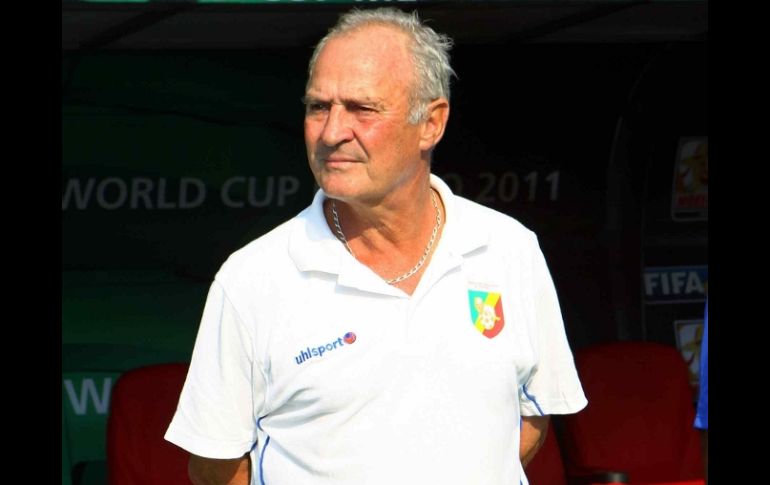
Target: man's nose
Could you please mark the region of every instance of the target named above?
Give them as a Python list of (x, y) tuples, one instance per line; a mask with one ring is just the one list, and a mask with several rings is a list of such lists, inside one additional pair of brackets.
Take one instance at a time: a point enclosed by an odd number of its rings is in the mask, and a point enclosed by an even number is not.
[(351, 140), (353, 131), (350, 124), (351, 120), (349, 114), (344, 105), (338, 104), (331, 104), (321, 135), (321, 139), (324, 144), (328, 146), (336, 146), (343, 142)]

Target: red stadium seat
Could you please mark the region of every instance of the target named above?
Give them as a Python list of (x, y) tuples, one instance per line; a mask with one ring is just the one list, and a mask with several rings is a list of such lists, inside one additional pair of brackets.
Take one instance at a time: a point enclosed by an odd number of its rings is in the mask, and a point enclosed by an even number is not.
[(542, 446), (528, 465), (525, 471), (530, 484), (533, 485), (567, 485), (564, 467), (558, 442), (551, 423), (548, 428), (545, 440)]
[(567, 476), (558, 440), (552, 422), (548, 429), (543, 445), (526, 468), (526, 474), (530, 485), (619, 485), (628, 483), (625, 474), (621, 473), (604, 471), (578, 476)]
[(112, 392), (107, 428), (107, 457), (109, 485), (191, 485), (187, 471), (189, 453), (166, 441), (163, 437), (175, 411), (189, 364), (183, 363), (153, 365), (128, 371), (117, 380)]
[(648, 342), (615, 342), (582, 349), (575, 353), (575, 362), (589, 405), (577, 414), (564, 416), (564, 435), (562, 440), (567, 475), (578, 475), (597, 470), (617, 470), (627, 473), (629, 484), (644, 484), (682, 482), (702, 483), (703, 473), (698, 431), (693, 428), (694, 402), (686, 365), (678, 351), (674, 347)]

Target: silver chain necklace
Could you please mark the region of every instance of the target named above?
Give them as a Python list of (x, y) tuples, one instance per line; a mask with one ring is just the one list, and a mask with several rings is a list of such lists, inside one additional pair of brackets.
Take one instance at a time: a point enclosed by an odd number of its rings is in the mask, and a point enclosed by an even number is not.
[[(407, 272), (395, 278), (386, 280), (386, 283), (393, 285), (398, 283), (414, 275), (423, 265), (431, 251), (441, 224), (441, 215), (433, 189), (431, 191), (431, 197), (434, 208), (436, 212), (436, 223), (433, 229), (431, 237), (424, 251), (422, 256), (415, 266)], [(333, 216), (333, 220), (337, 234), (351, 255), (355, 258), (355, 255), (350, 247), (339, 223), (339, 219), (334, 199), (331, 203), (331, 209)]]

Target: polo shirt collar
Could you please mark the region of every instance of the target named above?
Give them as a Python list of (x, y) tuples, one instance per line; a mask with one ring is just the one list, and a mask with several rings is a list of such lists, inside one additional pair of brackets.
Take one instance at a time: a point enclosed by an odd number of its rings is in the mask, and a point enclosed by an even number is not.
[(488, 244), (490, 236), (489, 228), (473, 220), (472, 215), (467, 212), (467, 204), (457, 204), (461, 199), (456, 196), (442, 179), (431, 173), (430, 178), (432, 187), (438, 192), (442, 199), (445, 211), (445, 224), (439, 244), (445, 248), (451, 256), (461, 257)]
[[(390, 286), (365, 266), (355, 261), (329, 227), (323, 213), (323, 202), (327, 197), (321, 188), (315, 194), (312, 204), (299, 214), (289, 237), (288, 251), (291, 258), (299, 270), (304, 272), (317, 271), (338, 275), (338, 282), (347, 286), (365, 286), (382, 293), (386, 286), (401, 294), (399, 289)], [(435, 175), (430, 174), (431, 187), (437, 190), (443, 201), (445, 210), (445, 225), (436, 252), (444, 252), (454, 264), (461, 264), (464, 255), (486, 245), (490, 235), (489, 230), (482, 225), (476, 224), (457, 202), (457, 199), (445, 182)], [(433, 256), (431, 264), (437, 259)]]
[(325, 219), (323, 212), (323, 201), (327, 198), (323, 190), (319, 189), (316, 193), (311, 205), (298, 214), (290, 234), (288, 248), (290, 256), (300, 271), (318, 271), (339, 274), (341, 266), (341, 257), (345, 252), (344, 247), (331, 231)]

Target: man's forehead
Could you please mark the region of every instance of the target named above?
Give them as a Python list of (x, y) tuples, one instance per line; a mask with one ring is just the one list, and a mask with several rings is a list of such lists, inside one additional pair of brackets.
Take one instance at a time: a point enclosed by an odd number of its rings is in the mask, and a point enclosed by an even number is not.
[(372, 104), (381, 104), (383, 101), (383, 97), (375, 93), (370, 93), (367, 89), (353, 90), (348, 89), (346, 92), (340, 95), (333, 95), (321, 89), (315, 88), (312, 85), (307, 91), (305, 97), (306, 100), (318, 101), (337, 101), (336, 97), (341, 102), (350, 102)]

